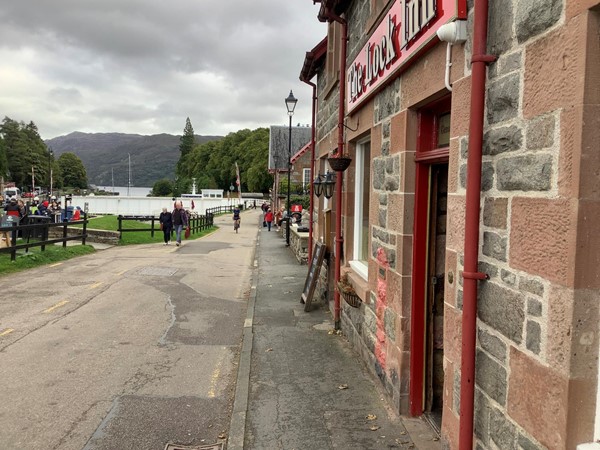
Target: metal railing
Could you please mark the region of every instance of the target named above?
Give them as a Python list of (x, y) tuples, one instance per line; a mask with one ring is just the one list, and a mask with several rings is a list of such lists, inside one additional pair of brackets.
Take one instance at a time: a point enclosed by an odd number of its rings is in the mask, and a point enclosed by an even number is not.
[(220, 206), (206, 209), (205, 212), (206, 215), (218, 215), (228, 213), (232, 213), (233, 211), (236, 207), (242, 210), (244, 209), (243, 205), (227, 205), (225, 206)]
[[(27, 254), (30, 247), (41, 247), (41, 251), (45, 251), (46, 245), (50, 245), (62, 243), (63, 248), (67, 246), (67, 241), (76, 240), (81, 240), (83, 246), (86, 243), (88, 219), (84, 212), (83, 219), (74, 221), (65, 221), (56, 223), (50, 222), (31, 224), (19, 224), (15, 222), (11, 225), (4, 226), (0, 226), (0, 234), (7, 238), (10, 236), (10, 246), (0, 248), (0, 253), (11, 253), (11, 261), (14, 261), (18, 250), (24, 250)], [(68, 236), (68, 226), (83, 224), (82, 233), (72, 236)], [(49, 230), (52, 228), (58, 228), (63, 227), (62, 237), (49, 239)], [(17, 244), (17, 239), (20, 234), (23, 242)]]

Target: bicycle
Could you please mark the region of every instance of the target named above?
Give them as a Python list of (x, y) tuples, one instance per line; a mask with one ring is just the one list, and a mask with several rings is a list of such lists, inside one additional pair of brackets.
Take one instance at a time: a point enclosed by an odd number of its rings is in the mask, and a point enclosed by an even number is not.
[(240, 219), (235, 219), (234, 222), (234, 229), (237, 234), (238, 232), (238, 230), (240, 226)]

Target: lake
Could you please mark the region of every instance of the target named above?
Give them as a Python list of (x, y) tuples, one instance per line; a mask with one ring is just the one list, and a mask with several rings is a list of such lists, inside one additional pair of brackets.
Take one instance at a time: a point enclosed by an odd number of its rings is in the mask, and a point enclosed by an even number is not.
[[(114, 192), (118, 192), (120, 196), (142, 197), (146, 197), (150, 192), (152, 188), (150, 187), (131, 187), (129, 188), (125, 186), (114, 186)], [(101, 190), (108, 192), (113, 192), (113, 186), (96, 186)], [(129, 190), (129, 196), (128, 193), (128, 188)]]

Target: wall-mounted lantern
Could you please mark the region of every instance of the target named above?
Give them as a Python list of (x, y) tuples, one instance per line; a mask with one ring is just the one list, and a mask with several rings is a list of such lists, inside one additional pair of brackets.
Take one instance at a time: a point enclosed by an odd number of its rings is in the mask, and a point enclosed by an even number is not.
[(328, 199), (332, 197), (335, 184), (335, 174), (329, 171), (324, 175), (318, 174), (313, 183), (314, 191), (318, 198), (322, 193)]

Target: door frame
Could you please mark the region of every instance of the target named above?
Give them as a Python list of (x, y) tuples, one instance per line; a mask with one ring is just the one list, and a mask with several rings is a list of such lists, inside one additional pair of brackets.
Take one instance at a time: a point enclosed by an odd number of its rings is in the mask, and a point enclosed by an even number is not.
[(423, 414), (425, 405), (426, 349), (427, 316), (426, 312), (427, 304), (427, 285), (429, 237), (430, 199), (431, 184), (430, 182), (431, 166), (435, 164), (447, 164), (449, 160), (449, 146), (438, 147), (437, 136), (438, 120), (440, 116), (449, 112), (451, 99), (449, 96), (430, 104), (418, 111), (418, 135), (415, 159), (416, 165), (415, 198), (412, 267), (411, 331), (410, 356), (410, 376), (409, 391), (410, 413), (413, 417)]

